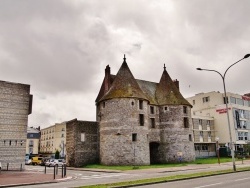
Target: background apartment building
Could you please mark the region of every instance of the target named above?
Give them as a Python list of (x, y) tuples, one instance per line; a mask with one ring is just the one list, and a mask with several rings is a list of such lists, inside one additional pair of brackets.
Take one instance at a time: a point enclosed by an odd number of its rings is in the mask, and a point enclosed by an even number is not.
[(194, 116), (192, 117), (193, 125), (194, 145), (195, 149), (195, 154), (197, 158), (202, 157), (207, 157), (216, 156), (216, 138), (214, 126), (214, 119), (210, 117), (198, 116)]
[(28, 127), (27, 129), (27, 133), (26, 148), (26, 154), (39, 154), (40, 138), (40, 132), (39, 128)]
[(214, 118), (215, 135), (219, 138), (219, 142), (220, 146), (224, 146), (228, 147), (230, 142), (228, 123), (227, 116), (227, 111), (225, 103), (226, 100), (228, 101), (228, 106), (229, 118), (232, 136), (232, 140), (235, 145), (235, 149), (238, 150), (245, 145), (249, 143), (250, 139), (249, 135), (250, 133), (250, 99), (249, 94), (241, 95), (227, 92), (227, 100), (224, 96), (224, 93), (217, 92), (213, 91), (214, 92), (202, 93), (196, 94), (196, 95), (187, 99), (193, 106), (192, 110), (191, 112), (193, 116), (200, 116)]
[(54, 154), (57, 150), (60, 152), (60, 156), (63, 157), (66, 155), (66, 146), (65, 148), (66, 142), (66, 122), (61, 122), (63, 123), (56, 123), (56, 124), (46, 128), (42, 129), (41, 130), (40, 152), (40, 153), (47, 154)]

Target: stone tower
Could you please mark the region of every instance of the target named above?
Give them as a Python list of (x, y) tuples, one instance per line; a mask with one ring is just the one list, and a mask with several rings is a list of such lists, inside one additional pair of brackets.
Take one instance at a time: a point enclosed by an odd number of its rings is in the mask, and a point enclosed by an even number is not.
[(178, 81), (172, 81), (166, 70), (165, 66), (160, 82), (158, 83), (135, 79), (128, 66), (124, 55), (124, 60), (116, 76), (111, 74), (109, 65), (105, 70), (105, 76), (99, 93), (96, 100), (97, 112), (97, 120), (99, 123), (100, 145), (100, 160), (101, 164), (110, 165), (147, 165), (153, 163), (158, 163), (177, 162), (178, 160), (189, 161), (194, 160), (195, 156), (192, 138), (190, 110), (191, 106), (182, 96), (179, 91), (179, 85)]

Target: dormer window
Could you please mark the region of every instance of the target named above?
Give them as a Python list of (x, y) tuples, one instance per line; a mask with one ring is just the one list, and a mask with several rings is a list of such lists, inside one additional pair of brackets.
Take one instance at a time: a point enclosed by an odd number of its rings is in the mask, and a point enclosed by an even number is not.
[(165, 106), (164, 108), (164, 112), (169, 111), (169, 107)]
[(139, 100), (139, 109), (141, 109), (142, 111), (143, 107), (143, 100)]
[(153, 114), (155, 113), (154, 106), (150, 106), (150, 113)]
[(183, 106), (183, 113), (186, 114), (187, 114), (187, 106)]

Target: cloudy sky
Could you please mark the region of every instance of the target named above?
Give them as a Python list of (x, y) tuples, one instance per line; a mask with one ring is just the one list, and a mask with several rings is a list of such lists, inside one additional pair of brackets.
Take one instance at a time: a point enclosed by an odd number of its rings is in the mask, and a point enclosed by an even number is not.
[[(201, 92), (218, 91), (223, 92), (222, 80), (216, 73), (196, 71), (197, 67), (217, 70), (223, 73), (232, 63), (242, 58), (245, 54), (250, 53), (250, 26), (249, 22), (250, 14), (250, 1), (246, 0), (129, 0), (21, 0), (0, 0), (0, 80), (22, 83), (31, 85), (31, 92), (33, 96), (33, 112), (29, 117), (29, 126), (42, 127), (42, 128), (74, 118), (81, 120), (95, 121), (95, 99), (99, 91), (104, 75), (106, 65), (110, 65), (112, 74), (116, 74), (123, 60), (123, 54), (126, 54), (128, 64), (135, 78), (151, 81), (158, 82), (163, 71), (164, 62), (168, 72), (172, 78), (180, 80), (180, 90), (185, 98)], [(250, 92), (249, 83), (250, 58), (242, 61), (228, 71), (226, 79), (228, 91), (235, 93), (242, 94)]]

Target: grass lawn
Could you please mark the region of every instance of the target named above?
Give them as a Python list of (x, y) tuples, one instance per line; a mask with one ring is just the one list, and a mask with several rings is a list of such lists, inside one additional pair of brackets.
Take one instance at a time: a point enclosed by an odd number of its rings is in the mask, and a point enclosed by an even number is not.
[[(230, 170), (224, 170), (209, 172), (203, 172), (190, 174), (186, 174), (176, 175), (165, 177), (152, 178), (148, 179), (135, 180), (123, 182), (113, 183), (104, 184), (96, 185), (82, 186), (78, 188), (106, 188), (123, 187), (127, 187), (135, 185), (142, 185), (151, 184), (168, 182), (182, 180), (194, 178), (204, 177), (230, 173), (235, 173), (232, 169)], [(249, 167), (244, 167), (246, 168), (241, 168), (237, 169), (237, 172), (244, 171), (249, 171), (250, 169)]]
[[(88, 165), (83, 167), (85, 168), (89, 168), (102, 169), (119, 170), (125, 171), (126, 170), (146, 169), (153, 168), (159, 168), (176, 167), (185, 166), (191, 164), (214, 164), (218, 163), (218, 161), (217, 157), (211, 157), (209, 158), (197, 159), (193, 162), (185, 163), (184, 162), (182, 163), (164, 164), (158, 164), (143, 166), (107, 166), (98, 164)], [(221, 163), (230, 162), (232, 161), (232, 159), (227, 157), (220, 158), (220, 160)]]

